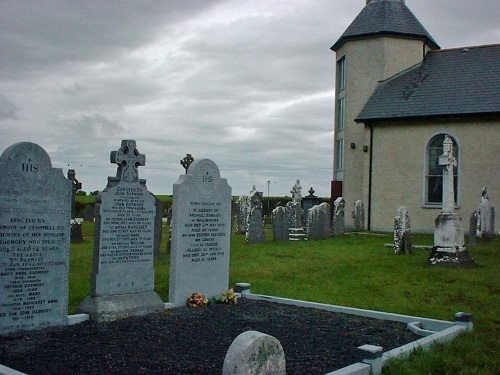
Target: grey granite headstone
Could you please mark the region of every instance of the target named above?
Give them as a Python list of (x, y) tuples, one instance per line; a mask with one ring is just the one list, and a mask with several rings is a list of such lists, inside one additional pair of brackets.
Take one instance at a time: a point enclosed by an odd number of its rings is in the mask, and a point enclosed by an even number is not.
[(332, 236), (340, 236), (344, 235), (345, 229), (345, 201), (342, 197), (338, 197), (334, 202), (334, 210), (332, 220), (333, 221), (332, 226)]
[(192, 293), (199, 292), (210, 298), (228, 289), (229, 281), (230, 240), (231, 224), (231, 189), (226, 179), (220, 177), (219, 167), (210, 159), (200, 159), (194, 161), (189, 167), (186, 174), (181, 176), (173, 187), (173, 204), (172, 239), (170, 269), (169, 302), (175, 306), (182, 306), (186, 304), (188, 298)]
[(283, 206), (278, 206), (272, 211), (271, 215), (272, 219), (273, 235), (273, 240), (278, 242), (281, 241), (289, 241), (289, 225), (288, 227), (289, 222), (287, 216), (286, 210)]
[(492, 229), (491, 220), (492, 222), (492, 211), (490, 205), (486, 187), (483, 187), (481, 201), (480, 199), (479, 216), (479, 224), (480, 228), (479, 230), (481, 238), (486, 239), (491, 239), (491, 235), (493, 234)]
[(153, 262), (155, 217), (156, 211), (155, 198), (147, 189), (145, 180), (139, 179), (138, 166), (145, 165), (145, 156), (138, 152), (135, 140), (123, 140), (120, 149), (111, 153), (111, 162), (118, 165), (116, 177), (108, 177), (107, 187), (97, 196), (97, 211), (94, 250), (94, 257), (90, 296), (86, 297), (80, 306), (80, 312), (89, 313), (94, 321), (109, 321), (135, 315), (142, 315), (164, 309), (164, 304), (154, 289), (154, 277)]
[(263, 215), (262, 209), (258, 207), (253, 207), (250, 212), (247, 222), (247, 227), (246, 234), (245, 238), (246, 242), (253, 243), (258, 243), (265, 242), (264, 220)]
[(84, 221), (87, 222), (94, 222), (95, 217), (94, 212), (94, 206), (90, 204), (89, 204), (85, 206), (84, 213)]
[(50, 157), (43, 148), (33, 143), (23, 142), (14, 144), (5, 150), (0, 159), (0, 334), (67, 324), (70, 227), (72, 183), (66, 179), (61, 169), (52, 167)]
[(279, 341), (272, 336), (256, 331), (246, 331), (237, 336), (227, 351), (224, 361), (222, 375), (286, 375), (286, 363), (284, 351)]
[(468, 246), (472, 246), (476, 245), (477, 233), (476, 233), (478, 222), (478, 215), (477, 211), (475, 211), (471, 213), (470, 217), (470, 221), (468, 239)]
[(307, 233), (308, 239), (324, 239), (330, 237), (331, 233), (330, 216), (330, 204), (324, 202), (319, 205), (316, 205), (309, 209), (308, 213), (307, 228)]

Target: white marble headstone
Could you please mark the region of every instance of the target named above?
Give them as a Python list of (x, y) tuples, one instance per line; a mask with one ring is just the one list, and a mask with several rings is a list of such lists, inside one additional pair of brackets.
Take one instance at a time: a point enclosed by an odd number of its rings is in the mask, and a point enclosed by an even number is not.
[(181, 175), (178, 181), (173, 185), (173, 208), (169, 296), (169, 302), (176, 306), (181, 306), (186, 304), (187, 299), (192, 293), (199, 292), (204, 294), (209, 298), (227, 290), (229, 283), (230, 238), (231, 226), (231, 189), (226, 179), (220, 177), (220, 173), (216, 164), (207, 158), (193, 161), (185, 175)]

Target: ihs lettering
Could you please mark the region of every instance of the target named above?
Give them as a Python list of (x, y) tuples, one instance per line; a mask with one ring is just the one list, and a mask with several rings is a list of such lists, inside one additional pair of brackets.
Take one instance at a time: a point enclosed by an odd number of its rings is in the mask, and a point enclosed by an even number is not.
[(213, 178), (212, 176), (208, 174), (208, 171), (207, 174), (203, 176), (202, 181), (205, 182), (212, 182)]
[(28, 159), (27, 163), (22, 163), (22, 171), (25, 172), (36, 172), (38, 169), (37, 165), (32, 164), (32, 160), (30, 159)]

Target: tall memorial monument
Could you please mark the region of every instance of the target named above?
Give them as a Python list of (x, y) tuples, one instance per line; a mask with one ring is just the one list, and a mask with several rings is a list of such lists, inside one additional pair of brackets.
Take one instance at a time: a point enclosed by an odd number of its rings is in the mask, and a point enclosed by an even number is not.
[(108, 185), (98, 196), (96, 202), (96, 223), (94, 247), (94, 257), (90, 296), (86, 297), (80, 306), (78, 311), (90, 314), (93, 321), (110, 321), (133, 315), (140, 315), (163, 310), (165, 305), (154, 289), (154, 272), (153, 268), (155, 217), (156, 211), (155, 198), (147, 189), (145, 179), (139, 179), (138, 166), (145, 166), (145, 155), (138, 153), (135, 140), (123, 140), (119, 150), (111, 152), (110, 161), (118, 165), (116, 177), (108, 177)]
[(227, 290), (229, 282), (230, 238), (231, 226), (231, 189), (226, 179), (220, 177), (219, 169), (215, 163), (208, 159), (200, 159), (194, 161), (189, 167), (185, 175), (181, 175), (178, 181), (173, 185), (173, 200), (172, 239), (170, 269), (169, 303), (173, 306), (185, 306), (188, 296), (196, 292), (203, 293), (209, 298)]
[(67, 324), (70, 227), (72, 183), (66, 179), (61, 169), (52, 167), (50, 157), (44, 149), (35, 143), (23, 142), (8, 147), (0, 157), (0, 334)]
[(455, 212), (454, 179), (453, 169), (457, 164), (453, 152), (453, 142), (449, 136), (445, 136), (443, 144), (443, 153), (439, 158), (439, 165), (443, 166), (442, 208), (441, 212), (435, 220), (434, 243), (434, 247), (428, 261), (430, 265), (455, 266), (470, 266), (474, 264), (473, 258), (470, 255), (465, 246), (462, 218)]

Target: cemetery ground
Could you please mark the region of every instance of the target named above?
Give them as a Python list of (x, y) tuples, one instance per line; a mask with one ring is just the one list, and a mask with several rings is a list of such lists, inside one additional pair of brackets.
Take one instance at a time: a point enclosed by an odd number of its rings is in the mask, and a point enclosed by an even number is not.
[[(453, 321), (455, 313), (461, 311), (472, 313), (474, 317), (474, 331), (457, 338), (450, 343), (437, 345), (429, 352), (417, 351), (409, 359), (392, 361), (384, 370), (383, 374), (500, 374), (500, 337), (498, 317), (500, 313), (500, 281), (498, 275), (500, 267), (500, 237), (487, 241), (479, 240), (477, 245), (469, 248), (477, 266), (469, 269), (435, 268), (426, 266), (429, 250), (415, 249), (411, 255), (395, 255), (383, 244), (392, 242), (392, 234), (361, 233), (323, 240), (274, 243), (269, 227), (266, 231), (267, 242), (258, 244), (246, 244), (243, 235), (232, 234), (231, 244), (230, 287), (237, 282), (249, 282), (252, 286), (252, 293), (425, 317)], [(69, 295), (70, 313), (75, 313), (79, 304), (89, 293), (94, 223), (83, 223), (84, 243), (71, 244), (70, 289)], [(169, 257), (166, 248), (168, 228), (164, 227), (160, 257), (155, 260), (155, 289), (164, 301), (168, 301)], [(433, 245), (432, 235), (412, 235), (413, 244)]]

